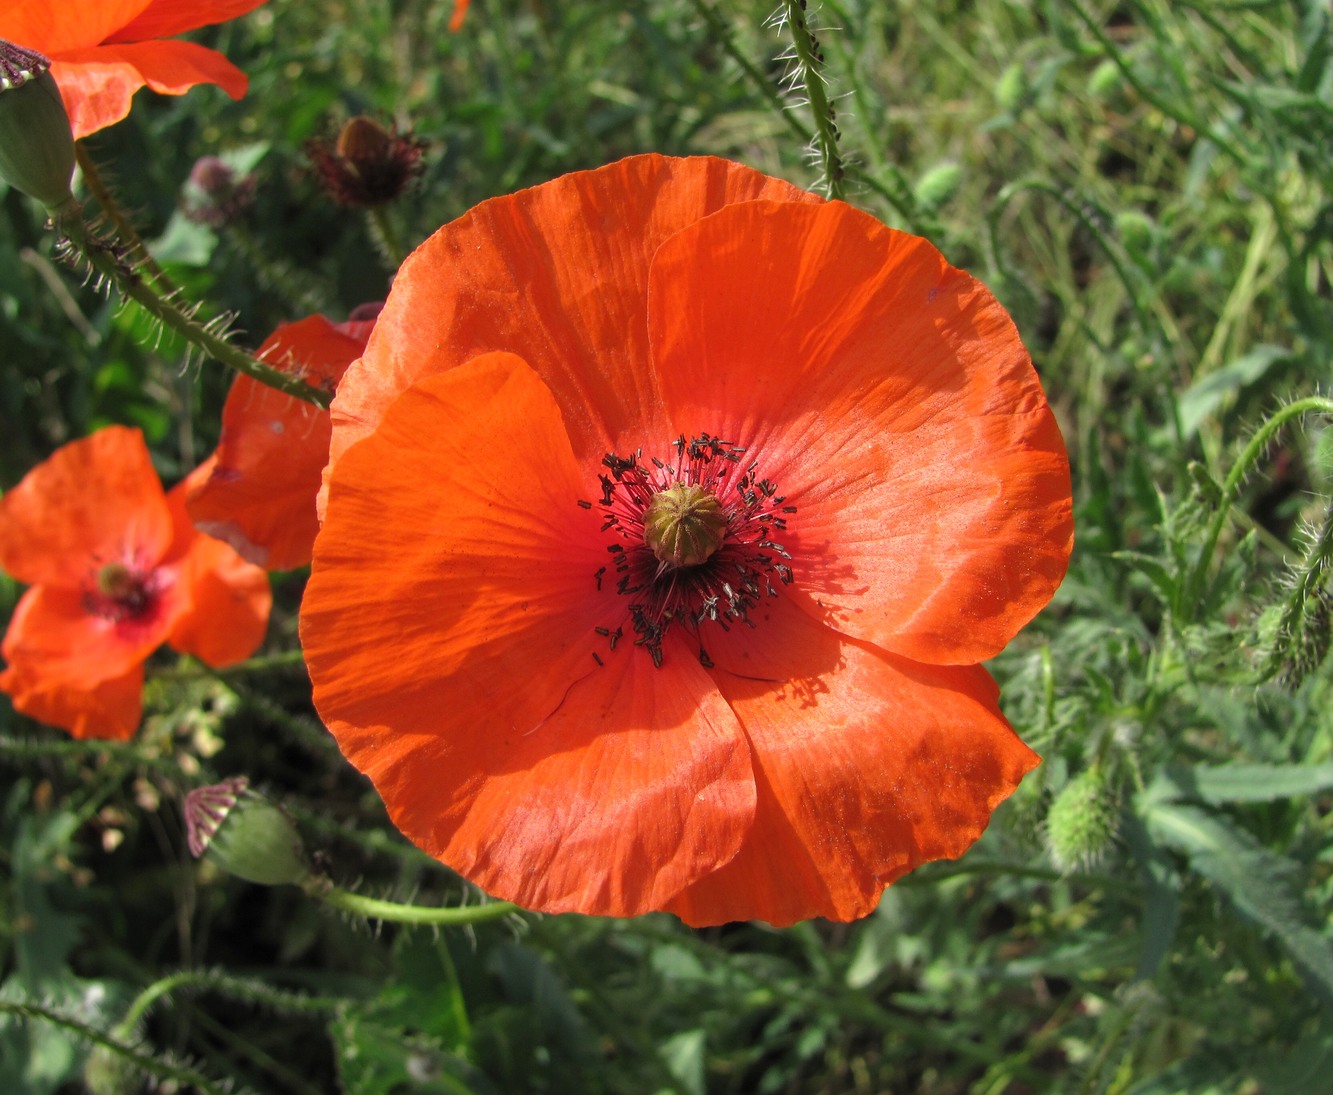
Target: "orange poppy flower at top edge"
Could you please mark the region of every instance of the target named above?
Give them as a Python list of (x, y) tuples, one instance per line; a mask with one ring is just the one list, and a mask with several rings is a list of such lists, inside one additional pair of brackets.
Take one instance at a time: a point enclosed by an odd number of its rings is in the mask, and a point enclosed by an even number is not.
[(247, 658), (263, 640), (272, 599), (266, 575), (221, 543), (196, 532), (184, 511), (182, 486), (164, 494), (139, 430), (112, 426), (59, 449), (0, 499), (0, 568), (31, 586), (20, 599), (0, 649), (7, 664), (0, 676), (0, 689), (8, 693), (16, 710), (85, 738), (128, 739), (139, 724), (145, 659), (164, 642), (217, 667)]
[(452, 32), (456, 32), (461, 29), (463, 24), (470, 4), (470, 0), (455, 0), (454, 6), (448, 26), (448, 29)]
[(726, 160), (644, 155), (485, 202), (435, 234), (403, 264), (365, 354), (347, 370), (334, 402), (331, 462), (300, 629), (317, 708), (347, 757), (374, 782), (397, 826), (414, 842), (492, 894), (538, 910), (622, 916), (667, 909), (694, 926), (757, 918), (781, 926), (815, 916), (848, 921), (872, 911), (886, 885), (925, 861), (962, 855), (1037, 759), (1002, 717), (995, 683), (982, 667), (1047, 603), (1066, 572), (1073, 534), (1068, 456), (1016, 328), (990, 292), (920, 239)]
[[(199, 530), (229, 544), (246, 559), (269, 570), (286, 570), (309, 564), (318, 523), (315, 501), (328, 455), (331, 426), (328, 412), (245, 376), (236, 377), (223, 410), (221, 438), (216, 452), (193, 476), (185, 504)], [(374, 324), (375, 305), (356, 310), (362, 317), (337, 325), (318, 315), (279, 327), (260, 347), (258, 357), (282, 371), (298, 373), (309, 382), (332, 392), (349, 364), (362, 353)]]
[(161, 94), (178, 95), (201, 83), (219, 85), (232, 99), (240, 99), (247, 89), (247, 77), (220, 53), (191, 42), (172, 39), (174, 35), (241, 16), (262, 5), (267, 0), (7, 0), (0, 8), (0, 38), (45, 54), (52, 62), (51, 71), (66, 105), (75, 139), (83, 138), (128, 116), (133, 94), (144, 85)]

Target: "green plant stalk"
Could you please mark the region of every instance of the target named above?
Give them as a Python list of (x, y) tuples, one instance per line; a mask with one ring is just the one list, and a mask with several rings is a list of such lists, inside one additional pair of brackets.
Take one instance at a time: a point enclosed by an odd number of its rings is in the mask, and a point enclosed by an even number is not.
[(257, 360), (216, 334), (149, 285), (123, 257), (116, 242), (99, 239), (90, 231), (78, 202), (71, 199), (50, 212), (54, 226), (71, 248), (100, 276), (115, 285), (123, 296), (136, 302), (163, 325), (179, 334), (209, 357), (264, 384), (326, 410), (331, 401), (331, 394)]
[(116, 200), (95, 162), (87, 152), (82, 142), (75, 142), (76, 158), (84, 183), (110, 222), (116, 237), (127, 245), (135, 268), (146, 271), (157, 284), (159, 291), (168, 294), (176, 291), (176, 286), (148, 251), (133, 225)]
[(1223, 484), (1217, 510), (1207, 532), (1201, 552), (1185, 576), (1176, 615), (1184, 623), (1191, 623), (1202, 595), (1202, 587), (1231, 507), (1240, 485), (1273, 437), (1291, 420), (1309, 413), (1333, 414), (1333, 399), (1311, 396), (1291, 403), (1280, 409), (1257, 430), (1240, 454)]
[(807, 21), (805, 6), (801, 0), (784, 0), (785, 22), (791, 29), (796, 69), (806, 93), (816, 129), (814, 140), (815, 150), (820, 159), (823, 177), (822, 182), (830, 199), (842, 199), (845, 170), (838, 145), (839, 131), (835, 121), (835, 111), (826, 93), (824, 81), (820, 72), (823, 56)]
[(406, 257), (406, 253), (388, 213), (388, 209), (383, 204), (366, 209), (367, 232), (391, 271), (401, 266)]
[(304, 887), (307, 893), (332, 907), (370, 919), (414, 925), (457, 926), (469, 925), (498, 919), (521, 910), (510, 902), (494, 902), (483, 905), (444, 908), (397, 903), (368, 897), (331, 885), (322, 877), (313, 877)]

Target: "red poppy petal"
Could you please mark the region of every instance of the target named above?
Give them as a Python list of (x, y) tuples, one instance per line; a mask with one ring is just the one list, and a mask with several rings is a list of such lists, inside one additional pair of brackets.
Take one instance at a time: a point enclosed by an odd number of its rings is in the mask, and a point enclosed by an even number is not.
[(838, 628), (922, 661), (965, 664), (993, 656), (1049, 600), (1065, 571), (1072, 542), (1070, 483), (1064, 446), (1032, 366), (1007, 314), (981, 284), (947, 264), (928, 242), (892, 230), (848, 206), (757, 202), (730, 206), (667, 240), (653, 259), (650, 310), (654, 358), (676, 429), (692, 435), (704, 430), (744, 446), (796, 511), (783, 538), (799, 585), (818, 599)]
[(315, 547), (313, 569), (302, 603), (302, 642), (322, 713), (349, 723), (394, 725), (387, 709), (409, 720), (418, 709), (433, 717), (446, 710), (460, 722), (534, 725), (549, 714), (572, 683), (593, 670), (594, 630), (623, 613), (608, 581), (599, 595), (595, 573), (609, 562), (597, 515), (575, 505), (589, 490), (573, 457), (554, 398), (533, 371), (513, 355), (491, 354), (413, 386), (394, 404), (376, 432), (347, 453), (333, 473), (329, 509)]
[(468, 8), (470, 5), (470, 0), (455, 0), (454, 7), (448, 26), (450, 32), (456, 32), (461, 29), (465, 19)]
[(120, 561), (148, 570), (167, 552), (172, 536), (171, 515), (140, 431), (111, 425), (84, 439), (67, 444), (38, 466), (0, 500), (0, 566), (19, 581), (76, 588), (91, 579), (101, 564)]
[(693, 656), (672, 657), (669, 671), (625, 641), (615, 650), (593, 630), (625, 614), (608, 580), (599, 593), (595, 572), (608, 561), (597, 515), (574, 504), (588, 487), (572, 452), (556, 400), (533, 370), (513, 355), (490, 354), (410, 387), (385, 414), (377, 431), (347, 452), (332, 473), (330, 499), (302, 609), (302, 638), (318, 708), (350, 761), (373, 779), (398, 826), (417, 843), (492, 892), (535, 908), (627, 915), (649, 909), (735, 853), (754, 807), (749, 761), (733, 718)]
[(188, 479), (169, 493), (168, 499), (182, 534), (171, 561), (161, 569), (173, 573), (182, 595), (182, 605), (165, 640), (175, 649), (194, 655), (213, 667), (230, 665), (248, 658), (263, 643), (272, 603), (271, 587), (265, 569), (246, 561), (231, 546), (194, 530), (183, 504), (192, 482)]
[(171, 37), (196, 28), (223, 22), (239, 17), (263, 5), (268, 0), (151, 0), (144, 9), (141, 14), (104, 39), (108, 42), (139, 42), (151, 39)]
[(91, 612), (81, 591), (46, 585), (33, 586), (20, 599), (2, 644), (5, 659), (24, 663), (30, 675), (64, 685), (87, 687), (122, 675), (143, 662), (165, 639), (180, 602), (174, 583), (158, 593), (146, 614), (116, 621)]
[(221, 54), (190, 42), (172, 40), (107, 45), (66, 51), (53, 59), (52, 72), (67, 107), (75, 139), (80, 139), (127, 117), (134, 93), (144, 85), (161, 94), (179, 95), (200, 84), (217, 84), (233, 99), (243, 98), (249, 79)]
[(961, 855), (984, 831), (992, 811), (1039, 761), (998, 713), (994, 682), (982, 668), (929, 666), (862, 647), (815, 623), (792, 604), (756, 633), (798, 651), (810, 675), (779, 684), (745, 679), (719, 669), (713, 674), (751, 742), (759, 796), (755, 822), (738, 856), (665, 906), (696, 927), (741, 919), (762, 919), (780, 927), (815, 916), (847, 921), (870, 913), (886, 885), (924, 862)]
[(761, 197), (814, 202), (819, 198), (737, 164), (707, 157), (677, 159), (642, 154), (594, 171), (574, 173), (525, 191), (484, 202), (431, 237), (402, 266), (363, 359), (350, 368), (333, 405), (332, 462), (374, 428), (396, 396), (421, 377), (449, 369), (489, 351), (511, 351), (528, 361), (556, 396), (577, 456), (595, 463), (607, 452), (631, 451), (648, 440), (670, 437), (649, 359), (646, 324), (648, 264), (662, 240), (728, 203)]
[(62, 51), (97, 45), (138, 16), (153, 0), (61, 0), (57, 3), (50, 0), (7, 0), (0, 8), (0, 38), (41, 52), (51, 57)]
[(754, 786), (748, 751), (734, 717), (688, 651), (669, 651), (669, 668), (657, 669), (642, 652), (623, 644), (602, 656), (605, 664), (572, 686), (552, 713), (532, 724), (493, 719), (476, 722), (459, 720), (441, 688), (444, 705), (432, 711), (420, 706), (409, 721), (384, 710), (388, 724), (361, 729), (330, 719), (344, 753), (373, 780), (395, 823), (414, 842), (493, 895), (542, 911), (628, 916), (656, 909), (685, 886), (734, 857), (749, 827), (754, 808)]
[[(222, 434), (210, 477), (192, 488), (186, 501), (191, 518), (202, 532), (226, 542), (252, 562), (272, 570), (290, 569), (308, 564), (318, 525), (315, 503), (328, 453), (331, 427), (329, 413), (242, 375), (234, 382), (223, 411)], [(279, 328), (262, 346), (257, 356), (285, 372), (301, 374), (312, 383), (334, 388), (349, 364), (364, 350), (365, 340), (346, 333), (319, 315)]]
[(0, 673), (0, 690), (10, 695), (14, 709), (38, 721), (66, 729), (77, 739), (127, 740), (133, 736), (140, 722), (142, 709), (143, 668), (141, 662), (121, 676), (86, 687), (52, 682), (34, 669), (12, 664)]

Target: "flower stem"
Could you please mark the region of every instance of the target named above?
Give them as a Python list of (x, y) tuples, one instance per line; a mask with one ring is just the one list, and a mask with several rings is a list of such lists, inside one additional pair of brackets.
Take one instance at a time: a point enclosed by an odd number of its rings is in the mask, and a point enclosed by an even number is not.
[(122, 295), (133, 300), (166, 327), (178, 333), (207, 356), (274, 388), (325, 409), (331, 401), (330, 394), (261, 362), (233, 345), (212, 329), (210, 324), (201, 323), (178, 304), (154, 289), (125, 257), (125, 244), (95, 236), (84, 219), (82, 208), (76, 200), (70, 199), (51, 212), (52, 221), (70, 250), (83, 259), (99, 276), (115, 285)]
[(372, 240), (391, 270), (395, 270), (403, 264), (406, 254), (384, 205), (370, 206), (366, 211), (367, 228)]
[(818, 41), (808, 23), (805, 3), (800, 0), (784, 0), (783, 23), (790, 27), (794, 46), (795, 77), (799, 78), (804, 87), (816, 129), (814, 145), (822, 167), (823, 184), (830, 199), (842, 199), (845, 170), (838, 144), (840, 132), (835, 120), (836, 112), (826, 93), (825, 82), (820, 70), (824, 60)]
[(517, 911), (518, 907), (508, 902), (493, 902), (482, 905), (443, 908), (396, 903), (367, 897), (328, 884), (327, 880), (316, 877), (305, 885), (307, 893), (336, 908), (370, 919), (416, 925), (456, 926), (467, 925), (498, 919)]
[(1182, 584), (1177, 614), (1185, 624), (1192, 620), (1201, 598), (1204, 580), (1233, 502), (1241, 484), (1274, 436), (1291, 420), (1308, 413), (1333, 414), (1333, 399), (1311, 396), (1291, 403), (1280, 409), (1256, 431), (1235, 462), (1223, 485), (1214, 518), (1207, 531), (1202, 549), (1192, 568), (1188, 571)]
[(111, 223), (114, 233), (128, 247), (128, 256), (136, 270), (142, 270), (149, 274), (161, 292), (169, 294), (176, 291), (176, 286), (148, 251), (137, 231), (118, 203), (95, 162), (87, 152), (83, 142), (75, 142), (76, 159), (85, 185)]

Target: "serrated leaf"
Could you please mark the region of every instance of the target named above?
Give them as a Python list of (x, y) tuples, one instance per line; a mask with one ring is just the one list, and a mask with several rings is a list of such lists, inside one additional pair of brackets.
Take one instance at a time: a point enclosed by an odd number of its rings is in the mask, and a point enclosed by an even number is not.
[(1167, 798), (1196, 798), (1212, 805), (1242, 802), (1265, 802), (1301, 795), (1316, 794), (1333, 788), (1333, 762), (1317, 765), (1286, 765), (1240, 764), (1219, 766), (1169, 767), (1157, 780), (1164, 786), (1153, 793)]
[(1326, 1005), (1333, 1008), (1333, 943), (1308, 924), (1300, 899), (1294, 863), (1271, 852), (1223, 818), (1191, 806), (1160, 803), (1149, 808), (1144, 819), (1154, 839), (1185, 853), (1195, 871), (1215, 885), (1240, 914), (1274, 935)]

